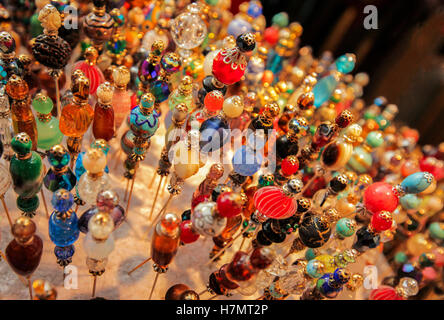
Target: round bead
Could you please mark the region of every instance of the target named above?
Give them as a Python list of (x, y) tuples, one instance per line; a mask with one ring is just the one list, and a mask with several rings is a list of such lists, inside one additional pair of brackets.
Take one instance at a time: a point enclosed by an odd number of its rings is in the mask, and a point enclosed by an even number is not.
[(286, 176), (290, 176), (294, 174), (298, 171), (299, 167), (299, 163), (296, 156), (289, 156), (283, 160), (281, 164), (281, 169), (282, 173)]
[(324, 219), (318, 216), (315, 216), (311, 214), (306, 214), (303, 220), (299, 229), (299, 236), (303, 244), (310, 248), (318, 248), (322, 246), (327, 242), (330, 237), (331, 231), (330, 224)]
[(401, 279), (399, 284), (398, 287), (399, 288), (402, 290), (403, 294), (409, 297), (411, 296), (415, 296), (419, 291), (419, 289), (418, 282), (414, 279), (409, 277), (405, 277)]
[(384, 182), (377, 182), (372, 184), (365, 190), (364, 195), (364, 204), (367, 210), (373, 213), (376, 213), (382, 211), (386, 211), (393, 212), (398, 205), (398, 198), (396, 194), (393, 189), (392, 185)]
[(39, 113), (42, 114), (50, 114), (53, 108), (53, 104), (52, 100), (48, 97), (40, 93), (38, 93), (33, 100), (32, 103), (33, 108)]
[(306, 270), (307, 274), (313, 278), (318, 278), (322, 276), (324, 272), (324, 266), (322, 262), (318, 260), (314, 259), (312, 259), (307, 263)]
[(347, 73), (351, 72), (354, 69), (355, 65), (356, 58), (354, 54), (347, 54), (340, 56), (335, 62), (337, 68), (339, 72), (343, 73)]
[(186, 220), (181, 222), (180, 227), (180, 240), (185, 244), (193, 243), (193, 242), (197, 241), (200, 235), (199, 234), (194, 232), (192, 228), (192, 223), (190, 220)]
[(61, 169), (69, 165), (70, 160), (70, 156), (67, 150), (61, 145), (55, 145), (49, 150), (48, 155), (48, 160), (51, 166), (57, 169)]
[(402, 197), (399, 199), (400, 203), (404, 209), (409, 210), (418, 208), (422, 201), (421, 198), (420, 198), (414, 194), (406, 194), (406, 195)]
[(166, 72), (171, 73), (173, 73), (178, 72), (181, 66), (181, 62), (180, 58), (177, 54), (173, 53), (169, 53), (165, 54), (162, 58), (160, 62), (162, 67)]
[[(205, 23), (199, 15), (194, 12), (195, 9), (196, 8), (190, 8), (193, 12), (185, 12), (179, 15), (174, 19), (172, 21), (170, 29), (172, 37), (174, 41), (179, 48), (186, 49), (192, 49), (198, 47), (204, 40), (207, 34), (207, 27)], [(189, 6), (196, 6), (196, 4), (192, 4)], [(197, 12), (199, 11), (197, 7)]]
[(16, 49), (16, 43), (14, 39), (11, 35), (11, 34), (5, 31), (2, 31), (0, 34), (0, 51), (1, 53), (6, 55), (14, 53)]
[(243, 112), (244, 111), (244, 107), (242, 99), (240, 96), (234, 95), (236, 96), (231, 96), (226, 99), (223, 103), (223, 111), (226, 116), (230, 118), (236, 118), (240, 116)]
[(218, 90), (213, 90), (206, 95), (204, 99), (204, 104), (206, 109), (212, 112), (216, 112), (222, 109), (224, 102), (224, 97), (222, 93)]
[(193, 224), (193, 229), (203, 236), (209, 236), (213, 237), (217, 236), (222, 233), (226, 225), (227, 221), (226, 217), (222, 217), (217, 214), (217, 204), (214, 202), (205, 202), (201, 203), (194, 208), (194, 211), (191, 217), (191, 221)]
[(341, 218), (341, 219), (337, 221), (335, 229), (337, 234), (341, 237), (345, 238), (353, 235), (355, 231), (356, 227), (356, 222), (354, 222), (354, 220), (347, 218)]
[(377, 148), (377, 147), (381, 146), (384, 141), (384, 137), (381, 131), (372, 131), (367, 135), (366, 139), (366, 143), (373, 148)]
[(271, 27), (266, 28), (264, 32), (264, 40), (272, 46), (276, 45), (279, 39), (279, 29), (274, 26), (269, 26)]
[(237, 37), (244, 33), (249, 32), (252, 30), (251, 24), (244, 20), (245, 19), (236, 18), (232, 20), (231, 20), (229, 24), (227, 29), (227, 33), (232, 36)]
[(91, 149), (87, 151), (83, 157), (83, 165), (87, 172), (91, 173), (92, 174), (102, 173), (104, 170), (106, 166), (106, 157), (104, 153), (99, 149)]
[(203, 122), (200, 127), (199, 130), (201, 134), (200, 139), (200, 146), (201, 152), (208, 153), (219, 149), (229, 141), (230, 134), (228, 122), (222, 117), (217, 116), (208, 119)]
[(261, 154), (245, 146), (243, 146), (236, 151), (232, 159), (232, 163), (234, 171), (239, 174), (243, 176), (251, 176), (259, 170), (262, 164), (263, 159)]
[(389, 230), (392, 226), (393, 222), (393, 218), (391, 213), (387, 211), (379, 211), (381, 212), (374, 213), (372, 216), (371, 221), (371, 225), (376, 232), (381, 232), (387, 230)]
[(114, 223), (110, 215), (106, 213), (102, 212), (98, 212), (89, 220), (88, 225), (88, 230), (91, 234), (94, 239), (101, 240), (106, 240), (114, 229)]
[(255, 49), (256, 44), (254, 35), (253, 34), (248, 32), (249, 33), (244, 33), (240, 35), (236, 38), (236, 44), (240, 51), (245, 52), (249, 52)]
[(74, 204), (74, 200), (73, 196), (70, 192), (65, 189), (60, 189), (55, 192), (54, 193), (51, 202), (55, 210), (59, 211), (60, 212), (65, 212), (69, 210), (72, 206)]
[(217, 200), (217, 209), (220, 216), (229, 218), (241, 214), (243, 207), (243, 203), (241, 195), (239, 193), (231, 192), (225, 192), (220, 194)]
[(444, 239), (444, 223), (440, 222), (434, 222), (430, 224), (429, 229), (430, 236), (435, 239), (442, 240)]
[(400, 263), (404, 263), (407, 262), (408, 258), (406, 254), (403, 252), (398, 252), (396, 253), (394, 258), (396, 262), (402, 264)]
[[(256, 209), (263, 215), (269, 218), (278, 219), (284, 219), (289, 217), (293, 215), (296, 211), (297, 207), (297, 203), (295, 199), (285, 194), (280, 187), (274, 186), (267, 186), (269, 187), (264, 187), (256, 191), (253, 198)], [(275, 204), (279, 203), (279, 205)]]
[(16, 135), (15, 135), (11, 142), (11, 146), (14, 152), (15, 152), (19, 155), (24, 155), (28, 154), (31, 150), (32, 146), (32, 142), (27, 133), (22, 132)]

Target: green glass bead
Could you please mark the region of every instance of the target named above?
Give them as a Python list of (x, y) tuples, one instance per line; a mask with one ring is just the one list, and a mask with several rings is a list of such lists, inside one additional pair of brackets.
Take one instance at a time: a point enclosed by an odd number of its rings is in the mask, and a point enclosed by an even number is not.
[(305, 258), (308, 262), (309, 261), (315, 258), (317, 255), (313, 249), (312, 248), (308, 248), (305, 253)]
[(384, 130), (390, 125), (390, 121), (389, 121), (382, 115), (378, 115), (375, 119), (375, 120), (378, 124), (380, 129), (383, 130)]
[(289, 17), (287, 13), (285, 12), (280, 12), (272, 17), (272, 24), (276, 25), (281, 28), (287, 27), (289, 23)]
[(402, 264), (406, 262), (407, 262), (408, 258), (406, 254), (403, 252), (399, 252), (395, 255), (394, 259), (397, 263)]
[(406, 195), (400, 198), (400, 203), (404, 209), (409, 210), (418, 208), (422, 201), (423, 200), (416, 195), (414, 194), (406, 194)]
[(39, 205), (39, 199), (37, 195), (34, 196), (30, 198), (24, 198), (20, 196), (17, 198), (16, 202), (18, 209), (24, 212), (34, 212), (38, 209)]
[(37, 13), (33, 15), (32, 16), (30, 20), (30, 29), (31, 38), (34, 38), (43, 33), (43, 26), (42, 28), (41, 23), (38, 19), (38, 15)]
[(343, 218), (339, 220), (338, 220), (336, 224), (336, 234), (343, 238), (349, 237), (353, 235), (355, 231), (356, 225), (351, 219), (347, 218)]
[(217, 5), (219, 0), (205, 0), (205, 2), (209, 5), (213, 6)]
[(37, 126), (38, 136), (38, 148), (45, 150), (49, 150), (53, 145), (60, 144), (63, 138), (63, 134), (60, 131), (59, 126), (59, 122), (57, 118), (52, 117), (50, 121), (47, 122), (39, 121), (36, 122)]
[(375, 148), (381, 146), (384, 141), (384, 139), (383, 135), (381, 131), (372, 131), (367, 135), (366, 139), (366, 143), (373, 148)]
[(436, 222), (434, 222), (430, 224), (429, 228), (429, 232), (431, 237), (436, 239), (443, 240), (444, 238), (444, 223)]
[(44, 115), (51, 113), (51, 112), (53, 108), (53, 104), (52, 100), (48, 97), (44, 95), (38, 93), (34, 99), (33, 98), (32, 105), (36, 112), (37, 112), (41, 114), (46, 114)]
[(32, 142), (28, 135), (24, 133), (19, 133), (21, 134), (18, 134), (13, 138), (11, 142), (11, 146), (14, 152), (21, 156), (27, 155), (31, 150), (32, 146)]

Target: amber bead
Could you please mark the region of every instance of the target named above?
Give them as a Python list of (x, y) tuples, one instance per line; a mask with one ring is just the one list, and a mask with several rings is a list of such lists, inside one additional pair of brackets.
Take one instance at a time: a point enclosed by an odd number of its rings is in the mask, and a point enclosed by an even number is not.
[(7, 247), (5, 252), (8, 262), (14, 271), (15, 272), (20, 275), (26, 277), (30, 276), (37, 268), (40, 262), (42, 254), (43, 248), (43, 242), (39, 236), (34, 235), (32, 239), (29, 243), (25, 244), (18, 243), (15, 239), (11, 241)]
[(97, 104), (94, 111), (94, 119), (92, 128), (95, 139), (103, 139), (107, 141), (111, 140), (114, 135), (115, 130), (114, 129), (114, 113), (113, 109), (109, 107), (105, 108), (98, 104)]

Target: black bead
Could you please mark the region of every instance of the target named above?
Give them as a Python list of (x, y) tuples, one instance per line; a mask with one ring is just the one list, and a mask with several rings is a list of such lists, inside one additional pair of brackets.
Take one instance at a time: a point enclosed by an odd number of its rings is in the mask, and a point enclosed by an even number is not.
[(191, 219), (191, 210), (189, 209), (185, 211), (184, 211), (181, 216), (182, 220), (182, 221), (186, 221)]
[(239, 49), (243, 52), (249, 52), (254, 50), (256, 45), (255, 38), (254, 40), (254, 35), (250, 33), (245, 33), (240, 35), (239, 35), (236, 40), (236, 44)]
[(297, 155), (299, 149), (298, 144), (297, 142), (292, 142), (288, 139), (287, 135), (284, 134), (277, 139), (276, 144), (276, 151), (279, 158), (284, 159), (288, 156), (291, 155)]
[(329, 184), (331, 188), (334, 192), (338, 193), (342, 191), (347, 187), (347, 183), (343, 183), (345, 182), (337, 176), (331, 180)]
[(363, 226), (363, 227), (359, 229), (356, 233), (356, 241), (354, 245), (353, 244), (353, 248), (361, 253), (378, 246), (380, 241), (380, 236), (376, 234), (374, 234), (368, 231), (367, 226)]
[(322, 246), (329, 240), (331, 232), (330, 224), (326, 223), (325, 221), (321, 220), (319, 216), (314, 215), (307, 213), (304, 218), (299, 229), (299, 236), (304, 245), (310, 248), (317, 248)]
[(266, 236), (263, 231), (264, 230), (260, 230), (257, 235), (257, 237), (256, 239), (259, 245), (264, 246), (268, 246), (272, 244), (272, 243)]
[(330, 166), (334, 165), (337, 161), (339, 157), (339, 149), (337, 144), (333, 143), (325, 147), (325, 148), (322, 154), (322, 161), (325, 165)]

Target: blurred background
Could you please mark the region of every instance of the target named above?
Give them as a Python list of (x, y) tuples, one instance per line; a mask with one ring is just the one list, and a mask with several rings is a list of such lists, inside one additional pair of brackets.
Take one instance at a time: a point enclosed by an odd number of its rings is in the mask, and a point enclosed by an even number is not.
[[(364, 100), (370, 104), (376, 96), (384, 95), (390, 103), (397, 104), (400, 111), (396, 120), (420, 130), (420, 144), (437, 144), (444, 141), (444, 1), (436, 0), (375, 0), (371, 1), (357, 0), (261, 0), (268, 26), (274, 14), (284, 11), (288, 13), (290, 20), (300, 22), (304, 29), (301, 39), (301, 46), (311, 45), (315, 56), (320, 56), (323, 51), (330, 50), (335, 57), (348, 52), (356, 53), (357, 63), (354, 72), (367, 72), (370, 77), (370, 82), (364, 90)], [(365, 5), (375, 5), (378, 13), (378, 30), (366, 30), (363, 25), (364, 19), (369, 14), (364, 14)], [(232, 11), (236, 14), (239, 4), (246, 0), (232, 0)]]

